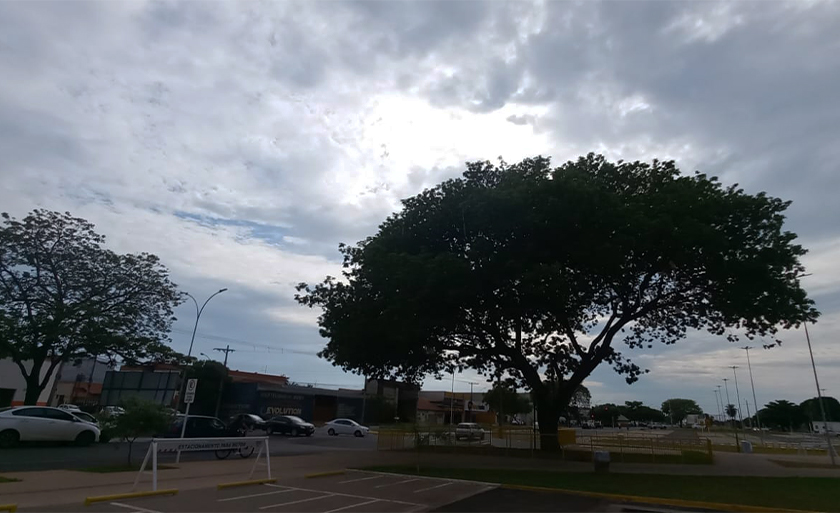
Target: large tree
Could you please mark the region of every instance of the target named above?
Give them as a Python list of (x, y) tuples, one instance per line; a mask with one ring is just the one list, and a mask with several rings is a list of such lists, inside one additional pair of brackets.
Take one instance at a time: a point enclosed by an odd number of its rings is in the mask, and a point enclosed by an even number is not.
[(769, 403), (759, 411), (759, 414), (762, 425), (772, 428), (784, 430), (795, 430), (804, 424), (808, 422), (808, 418), (802, 408), (798, 405), (792, 402), (785, 400), (776, 400)]
[(690, 414), (700, 414), (704, 412), (702, 410), (695, 400), (679, 398), (674, 398), (666, 400), (662, 403), (661, 410), (667, 417), (675, 423), (679, 424)]
[(515, 416), (532, 412), (532, 406), (530, 401), (527, 396), (517, 393), (514, 387), (508, 384), (501, 382), (497, 382), (483, 395), (483, 401), (497, 414), (500, 424), (504, 423), (504, 416)]
[(510, 376), (534, 393), (545, 450), (556, 449), (557, 418), (583, 380), (604, 361), (633, 383), (644, 371), (619, 350), (620, 342), (628, 348), (652, 347), (653, 342), (671, 344), (700, 328), (736, 341), (738, 335), (774, 337), (780, 327), (791, 327), (819, 315), (797, 280), (804, 270), (799, 259), (806, 252), (782, 226), (787, 202), (762, 194), (752, 195), (702, 174), (681, 175), (673, 162), (613, 162), (592, 154), (552, 169), (548, 158), (529, 158), (517, 164), (470, 162), (462, 178), (452, 179), (403, 201), (403, 209), (382, 222), (377, 233), (354, 246), (339, 246), (344, 256), (343, 279), (330, 278), (312, 287), (300, 283), (297, 299), (304, 305), (323, 308), (318, 323), (328, 343), (320, 355), (346, 370), (374, 376), (392, 376), (415, 381), (453, 369), (473, 368), (493, 379)]
[[(808, 418), (812, 422), (819, 422), (823, 421), (822, 411), (818, 397), (814, 397), (804, 401), (800, 405), (801, 410)], [(840, 401), (833, 397), (827, 396), (822, 396), (822, 405), (825, 411), (827, 421), (840, 421)]]
[(20, 221), (4, 213), (0, 236), (0, 357), (9, 357), (17, 364), (26, 382), (25, 404), (35, 404), (59, 363), (89, 356), (109, 356), (135, 360), (167, 353), (165, 343), (173, 318), (173, 308), (181, 301), (176, 286), (170, 281), (167, 269), (151, 254), (118, 254), (103, 247), (105, 237), (95, 232), (93, 224), (69, 214), (36, 209)]

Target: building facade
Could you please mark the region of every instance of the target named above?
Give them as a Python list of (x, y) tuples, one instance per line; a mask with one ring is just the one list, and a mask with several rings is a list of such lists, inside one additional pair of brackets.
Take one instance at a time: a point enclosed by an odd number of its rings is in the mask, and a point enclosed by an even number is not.
[[(0, 359), (0, 407), (23, 405), (26, 392), (26, 382), (18, 365), (10, 358)], [(58, 372), (54, 371), (52, 375), (37, 400), (37, 404), (44, 406), (48, 405), (51, 394), (55, 385)], [(50, 362), (45, 362), (42, 368), (40, 375), (41, 381), (45, 378), (48, 371)], [(27, 371), (32, 368), (32, 361), (22, 362)]]

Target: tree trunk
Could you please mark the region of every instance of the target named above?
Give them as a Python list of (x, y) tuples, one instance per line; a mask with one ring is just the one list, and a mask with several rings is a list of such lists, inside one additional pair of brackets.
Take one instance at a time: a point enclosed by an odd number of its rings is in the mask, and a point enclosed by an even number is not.
[(40, 376), (42, 364), (33, 361), (33, 366), (29, 374), (24, 376), (26, 385), (26, 389), (24, 401), (24, 405), (36, 405), (39, 397), (44, 387), (41, 386)]
[(546, 401), (538, 406), (537, 415), (539, 424), (540, 444), (541, 451), (555, 452), (559, 450), (558, 432), (559, 418), (559, 413), (560, 409), (555, 401)]

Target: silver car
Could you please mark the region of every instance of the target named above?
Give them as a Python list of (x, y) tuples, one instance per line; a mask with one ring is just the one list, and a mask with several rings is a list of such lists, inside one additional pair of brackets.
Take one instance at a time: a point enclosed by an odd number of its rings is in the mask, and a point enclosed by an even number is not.
[(455, 433), (456, 440), (460, 439), (473, 440), (484, 440), (485, 434), (484, 430), (476, 423), (461, 423), (456, 426)]

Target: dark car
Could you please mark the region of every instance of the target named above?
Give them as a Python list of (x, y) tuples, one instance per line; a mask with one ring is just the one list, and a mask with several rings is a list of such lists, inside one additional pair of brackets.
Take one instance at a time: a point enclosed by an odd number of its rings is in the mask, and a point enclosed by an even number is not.
[(286, 434), (292, 436), (297, 436), (301, 435), (310, 436), (314, 433), (315, 429), (314, 425), (303, 420), (295, 416), (280, 415), (272, 418), (266, 421), (266, 432), (270, 435), (275, 433)]
[(228, 426), (239, 431), (264, 430), (267, 428), (267, 424), (262, 418), (257, 415), (251, 414), (239, 414), (230, 418), (228, 422)]
[(233, 437), (243, 435), (234, 428), (229, 427), (216, 417), (191, 415), (187, 417), (183, 415), (178, 415), (172, 423), (168, 431), (161, 436), (168, 438), (180, 438), (181, 432), (184, 421), (186, 418), (186, 429), (184, 433), (185, 438)]

